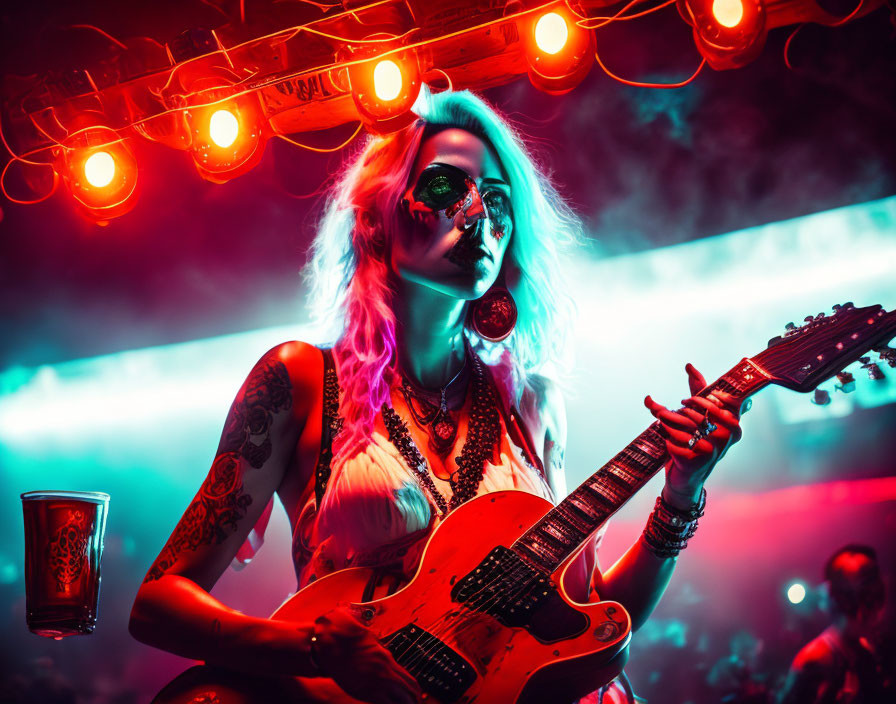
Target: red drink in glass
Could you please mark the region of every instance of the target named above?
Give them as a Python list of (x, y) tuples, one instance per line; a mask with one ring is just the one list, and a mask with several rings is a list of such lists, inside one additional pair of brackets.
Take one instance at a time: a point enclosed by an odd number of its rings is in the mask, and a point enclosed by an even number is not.
[(97, 606), (100, 583), (100, 566), (109, 495), (99, 492), (52, 491), (35, 491), (22, 494), (25, 534), (26, 619), (29, 630), (38, 635), (55, 638), (92, 633), (96, 624)]

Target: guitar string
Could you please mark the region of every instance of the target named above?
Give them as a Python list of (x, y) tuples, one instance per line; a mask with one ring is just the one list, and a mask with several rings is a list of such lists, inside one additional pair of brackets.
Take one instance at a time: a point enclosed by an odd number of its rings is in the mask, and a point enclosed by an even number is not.
[[(447, 613), (438, 619), (426, 630), (426, 634), (436, 639), (443, 639), (448, 635), (455, 637), (475, 626), (477, 621), (483, 616), (494, 616), (487, 611), (503, 598), (507, 598), (506, 594), (495, 593), (492, 599), (474, 608), (461, 604), (466, 613)], [(425, 646), (421, 647), (419, 653), (407, 662), (407, 667), (412, 667), (439, 647), (439, 643), (433, 643), (428, 650)], [(499, 576), (494, 579), (488, 581), (478, 590), (469, 596), (467, 601), (472, 601), (484, 591), (501, 580), (503, 576)], [(421, 633), (417, 638), (411, 640), (406, 648), (398, 657), (403, 658), (424, 637), (422, 626)], [(516, 599), (527, 587), (532, 588), (536, 582), (530, 581), (523, 583), (521, 587), (514, 592), (511, 599)], [(627, 457), (628, 462), (638, 464), (635, 458)], [(642, 474), (646, 469), (639, 466), (638, 469)], [(651, 460), (656, 461), (662, 460), (651, 456)], [(553, 573), (542, 573), (548, 577)], [(591, 535), (591, 530), (585, 539)], [(431, 671), (433, 664), (427, 672)]]
[[(490, 600), (473, 608), (463, 604), (459, 604), (463, 612), (456, 611), (445, 613), (426, 629), (420, 626), (421, 633), (415, 638), (410, 640), (407, 646), (401, 653), (396, 655), (396, 659), (403, 659), (426, 635), (433, 639), (428, 649), (425, 645), (404, 665), (410, 668), (432, 655), (434, 651), (441, 647), (441, 641), (448, 635), (455, 637), (475, 626), (477, 621), (483, 616), (494, 616), (487, 611), (508, 596), (496, 592)], [(642, 474), (649, 469), (642, 467), (636, 458), (623, 454), (627, 448), (610, 462), (618, 461), (619, 455), (626, 459), (625, 468), (631, 472), (630, 464), (634, 464), (638, 474)], [(468, 602), (471, 602), (485, 591), (502, 580), (503, 575), (499, 575), (483, 584), (483, 586), (468, 597)], [(532, 588), (537, 584), (537, 580), (524, 582), (513, 594), (511, 599), (515, 599), (523, 593), (527, 587)], [(643, 453), (650, 458), (650, 464), (657, 462), (662, 463), (663, 458), (656, 458), (650, 453)], [(435, 665), (434, 661), (426, 672), (429, 673)], [(591, 535), (591, 530), (585, 539)], [(551, 573), (544, 575), (550, 577)]]
[[(659, 457), (655, 457), (652, 452), (645, 451), (639, 447), (637, 450), (630, 450), (628, 446), (607, 465), (612, 464), (622, 459), (626, 460), (624, 463), (625, 468), (633, 477), (638, 478), (638, 474), (642, 480), (646, 478), (642, 475), (652, 476), (651, 466), (643, 467), (637, 456), (630, 454), (637, 452), (646, 456), (649, 465), (651, 465), (657, 462), (661, 464), (665, 461), (665, 452)], [(462, 619), (441, 633), (446, 634), (450, 631), (452, 637), (456, 638), (463, 632), (476, 625), (473, 621), (472, 616), (488, 615), (488, 608), (501, 599), (505, 595), (497, 594), (492, 600), (484, 605), (480, 605), (475, 609), (470, 609), (470, 616)], [(515, 593), (512, 598), (515, 599), (526, 586), (530, 586), (533, 583), (529, 582), (524, 584), (522, 588)], [(637, 481), (635, 487), (627, 486), (628, 491), (633, 489), (636, 491), (640, 488), (639, 483), (643, 485), (643, 481)], [(640, 438), (659, 422), (656, 422), (639, 436)], [(719, 381), (709, 386), (713, 388), (719, 385)], [(495, 582), (486, 583), (483, 590)], [(630, 445), (634, 444), (637, 441), (633, 441)], [(594, 532), (592, 530), (588, 537)], [(630, 453), (626, 455), (626, 450)], [(613, 493), (613, 488), (609, 490)], [(477, 594), (482, 593), (482, 589)]]
[[(426, 629), (426, 633), (439, 641), (432, 643), (430, 649), (423, 645), (417, 654), (405, 663), (400, 663), (407, 668), (411, 668), (424, 659), (428, 659), (444, 642), (447, 636), (458, 632), (466, 625), (471, 628), (482, 616), (494, 616), (488, 613), (488, 609), (501, 600), (502, 595), (497, 593), (492, 600), (476, 608), (472, 608), (466, 604), (458, 604), (462, 613), (457, 610), (444, 614)], [(400, 662), (407, 654), (425, 635), (421, 632), (395, 660)], [(502, 579), (498, 577), (489, 581), (480, 589), (472, 594), (470, 599), (482, 593), (491, 585), (499, 583)], [(528, 587), (532, 586), (533, 582), (526, 582), (513, 594), (512, 598), (516, 598)], [(434, 661), (426, 673), (421, 671), (421, 675), (428, 674), (435, 665)]]
[[(540, 574), (530, 575), (535, 578), (525, 581), (510, 595), (495, 592), (492, 598), (474, 608), (470, 607), (465, 604), (459, 604), (465, 613), (451, 612), (444, 614), (427, 628), (427, 634), (435, 638), (443, 639), (448, 635), (456, 636), (475, 626), (482, 616), (495, 616), (488, 613), (490, 608), (509, 596), (510, 601), (520, 596), (527, 590), (531, 591), (537, 584), (537, 576), (543, 576), (549, 579), (553, 572), (546, 572), (539, 570)], [(467, 603), (472, 602), (485, 591), (505, 578), (505, 572), (499, 572), (496, 577), (485, 582), (482, 587), (468, 596)], [(416, 664), (423, 658), (431, 654), (433, 650), (439, 647), (439, 643), (433, 643), (429, 650), (425, 646), (406, 664), (410, 667)], [(422, 633), (416, 638), (411, 641), (399, 657), (403, 657), (424, 637)], [(585, 539), (595, 532), (590, 531)]]
[[(496, 592), (491, 599), (473, 608), (465, 605), (461, 605), (465, 609), (465, 613), (448, 613), (444, 614), (426, 629), (426, 633), (433, 638), (443, 639), (448, 635), (455, 637), (475, 626), (477, 621), (484, 615), (489, 616), (488, 610), (503, 599), (507, 599), (509, 595)], [(431, 654), (440, 644), (432, 643), (430, 648), (422, 646), (419, 652), (406, 663), (406, 667), (412, 667)], [(485, 582), (480, 589), (476, 590), (466, 600), (471, 603), (485, 591), (506, 577), (499, 572), (496, 577)], [(520, 596), (527, 588), (532, 589), (537, 583), (537, 579), (526, 581), (510, 596), (511, 600)], [(397, 657), (402, 658), (425, 637), (422, 632), (417, 638), (411, 640), (408, 645)], [(628, 463), (638, 464), (635, 458), (628, 457)], [(642, 474), (645, 468), (638, 467)], [(542, 573), (548, 577), (553, 573)], [(591, 536), (592, 531), (587, 534), (586, 538)], [(650, 457), (657, 462), (657, 458)], [(632, 467), (626, 467), (631, 471)]]
[[(441, 632), (442, 637), (449, 635), (454, 638), (476, 626), (478, 618), (473, 617), (490, 616), (495, 619), (495, 615), (489, 613), (489, 609), (503, 599), (511, 601), (523, 596), (523, 592), (532, 590), (538, 587), (537, 580), (540, 575), (549, 579), (554, 572), (547, 573), (539, 570), (536, 574), (529, 575), (532, 579), (522, 582), (521, 586), (511, 594), (495, 593), (491, 600), (479, 605), (475, 608), (469, 608), (470, 613), (468, 617), (460, 619)], [(472, 602), (474, 597), (479, 595), (497, 581), (501, 580), (501, 576), (497, 580), (493, 580), (487, 583), (467, 600)], [(590, 536), (594, 532), (587, 534)]]
[[(455, 636), (476, 625), (476, 621), (484, 615), (489, 615), (488, 610), (508, 595), (495, 592), (491, 600), (472, 608), (464, 604), (458, 605), (465, 609), (465, 613), (448, 612), (427, 627), (426, 633), (434, 638), (441, 639), (450, 634)], [(473, 592), (468, 598), (467, 602), (472, 602), (485, 591), (502, 580), (503, 576), (500, 572), (496, 577), (484, 583), (481, 588)], [(439, 647), (439, 643), (433, 643), (431, 648), (421, 647), (419, 652), (407, 663), (408, 668), (416, 665), (420, 659), (432, 654), (435, 649)], [(513, 594), (511, 599), (515, 599), (519, 596), (528, 588), (534, 588), (536, 580), (525, 581)], [(403, 658), (424, 636), (423, 632), (416, 638), (411, 640), (403, 652), (399, 654), (397, 658)], [(541, 573), (549, 578), (551, 573)], [(587, 534), (586, 538), (591, 536), (592, 531)]]
[[(473, 627), (483, 616), (495, 617), (487, 611), (507, 595), (496, 592), (491, 600), (474, 608), (459, 603), (462, 613), (457, 610), (444, 614), (431, 625), (425, 632), (432, 640), (429, 649), (424, 645), (416, 655), (404, 665), (408, 668), (413, 667), (423, 659), (428, 659), (436, 649), (440, 647), (446, 636), (450, 634), (454, 638)], [(631, 473), (632, 468), (628, 464), (635, 464), (639, 475), (645, 472), (652, 474), (647, 467), (641, 467), (637, 458), (624, 454), (627, 446), (611, 463), (621, 456), (626, 459), (625, 468)], [(486, 582), (483, 586), (468, 597), (468, 602), (471, 602), (484, 591), (501, 581), (504, 576), (498, 576)], [(410, 640), (408, 645), (396, 659), (403, 658), (424, 637), (424, 630), (421, 626), (421, 634)], [(537, 577), (535, 581), (526, 581), (512, 594), (511, 599), (516, 599), (528, 587), (532, 588), (537, 582)], [(665, 457), (657, 458), (648, 452), (644, 452), (651, 464), (664, 461)], [(430, 673), (437, 664), (430, 659), (430, 666), (425, 672), (421, 670), (420, 676)], [(722, 379), (709, 386), (714, 389)], [(544, 575), (550, 577), (551, 573)], [(588, 534), (589, 538), (593, 531)]]
[[(426, 633), (436, 638), (442, 638), (453, 627), (453, 623), (446, 626), (447, 622), (478, 615), (482, 615), (482, 612), (469, 606), (465, 603), (457, 603), (458, 608), (443, 614), (432, 623), (426, 626)], [(484, 584), (481, 588), (472, 594), (471, 598), (479, 595), (492, 584), (496, 584), (500, 581), (500, 577), (497, 577)], [(415, 638), (411, 640), (408, 646), (396, 659), (404, 657), (407, 653), (423, 637), (422, 633)], [(421, 630), (424, 628), (420, 626)]]

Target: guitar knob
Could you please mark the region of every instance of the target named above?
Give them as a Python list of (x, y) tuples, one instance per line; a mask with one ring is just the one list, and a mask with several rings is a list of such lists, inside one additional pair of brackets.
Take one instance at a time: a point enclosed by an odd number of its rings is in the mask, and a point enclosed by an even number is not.
[(820, 388), (816, 388), (812, 399), (812, 403), (819, 406), (828, 405), (831, 400), (829, 392)]
[(848, 310), (854, 309), (855, 307), (853, 302), (850, 301), (845, 303), (842, 306), (843, 309)]
[(832, 306), (833, 311), (834, 309), (835, 314), (840, 312), (841, 308), (842, 308), (841, 304), (836, 304)]
[(810, 316), (806, 316), (804, 319), (804, 322), (811, 322), (815, 319), (814, 316)]
[(790, 331), (794, 330), (797, 326), (792, 322), (788, 322), (785, 326), (785, 330)]
[(850, 393), (855, 390), (855, 380), (853, 375), (848, 372), (844, 371), (836, 375), (839, 384), (834, 387), (844, 393)]

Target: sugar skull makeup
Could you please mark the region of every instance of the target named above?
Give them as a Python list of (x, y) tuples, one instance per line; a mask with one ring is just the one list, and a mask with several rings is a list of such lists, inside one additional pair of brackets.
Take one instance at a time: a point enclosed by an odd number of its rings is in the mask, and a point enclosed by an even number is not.
[(491, 222), (491, 233), (499, 242), (510, 228), (511, 214), (509, 196), (498, 188), (488, 187), (481, 194), (473, 178), (460, 168), (448, 164), (434, 163), (422, 171), (416, 183), (405, 193), (403, 201), (410, 215), (415, 219), (436, 216), (442, 211), (448, 219), (454, 218), (458, 212), (463, 211), (465, 219), (469, 221), (479, 216), (488, 217)]

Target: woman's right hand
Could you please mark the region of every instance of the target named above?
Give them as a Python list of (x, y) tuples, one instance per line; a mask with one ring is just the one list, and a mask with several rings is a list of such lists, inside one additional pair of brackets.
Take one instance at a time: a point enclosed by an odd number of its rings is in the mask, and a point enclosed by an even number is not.
[(358, 699), (375, 704), (414, 704), (422, 700), (422, 691), (414, 678), (396, 662), (391, 653), (381, 644), (372, 631), (356, 620), (346, 608), (338, 608), (316, 619), (317, 646), (314, 655), (323, 674), (331, 678), (348, 694)]

